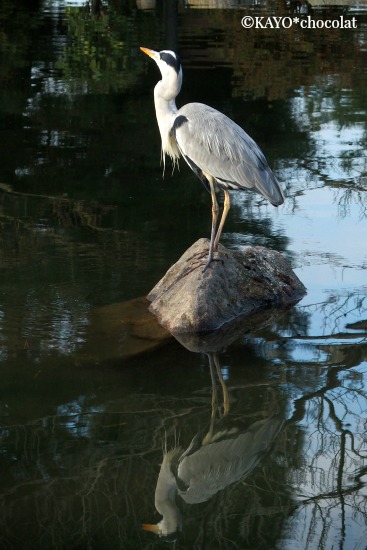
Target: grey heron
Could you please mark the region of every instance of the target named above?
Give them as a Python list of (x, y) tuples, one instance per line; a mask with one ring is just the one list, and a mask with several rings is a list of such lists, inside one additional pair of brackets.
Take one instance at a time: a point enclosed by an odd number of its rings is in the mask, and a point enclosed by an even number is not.
[[(166, 153), (175, 164), (181, 155), (210, 193), (212, 201), (212, 225), (208, 259), (204, 271), (210, 264), (217, 249), (222, 231), (230, 206), (229, 190), (251, 190), (259, 193), (275, 206), (281, 205), (285, 200), (277, 180), (270, 168), (264, 155), (253, 139), (239, 126), (227, 116), (211, 107), (201, 103), (190, 103), (178, 109), (175, 100), (181, 89), (183, 75), (179, 56), (170, 50), (155, 51), (141, 46), (142, 51), (154, 60), (161, 72), (162, 78), (154, 88), (154, 98), (156, 114), (162, 142), (162, 158), (164, 164)], [(224, 191), (223, 212), (217, 229), (219, 209), (215, 193), (220, 189)]]

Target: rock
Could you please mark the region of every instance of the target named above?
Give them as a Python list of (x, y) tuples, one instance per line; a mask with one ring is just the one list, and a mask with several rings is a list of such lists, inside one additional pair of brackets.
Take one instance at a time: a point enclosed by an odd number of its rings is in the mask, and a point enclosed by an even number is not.
[(151, 303), (149, 310), (157, 316), (159, 323), (172, 333), (195, 333), (215, 331), (227, 323), (240, 316), (248, 315), (259, 310), (271, 307), (286, 307), (299, 301), (306, 293), (305, 287), (292, 270), (290, 264), (279, 252), (270, 250), (262, 246), (246, 247), (242, 250), (229, 250), (220, 244), (214, 261), (203, 274), (202, 270), (208, 255), (208, 239), (200, 239), (190, 247), (165, 275), (152, 290), (147, 297)]

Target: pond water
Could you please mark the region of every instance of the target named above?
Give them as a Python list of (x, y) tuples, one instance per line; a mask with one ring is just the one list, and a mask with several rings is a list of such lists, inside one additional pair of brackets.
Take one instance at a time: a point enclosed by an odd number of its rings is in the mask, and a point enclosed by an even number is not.
[[(0, 549), (72, 549), (153, 548), (366, 550), (367, 527), (367, 18), (366, 5), (344, 2), (331, 8), (301, 4), (225, 2), (154, 3), (124, 1), (86, 2), (46, 0), (3, 0), (0, 7), (0, 160)], [(236, 193), (221, 241), (231, 249), (257, 243), (282, 251), (309, 292), (292, 310), (270, 312), (223, 341), (196, 353), (162, 332), (151, 320), (144, 333), (145, 303), (141, 300), (194, 240), (209, 236), (211, 219), (210, 196), (186, 166), (162, 177), (159, 136), (153, 105), (153, 88), (159, 76), (155, 65), (139, 51), (139, 46), (179, 49), (184, 69), (184, 85), (177, 102), (200, 101), (211, 104), (241, 124), (263, 149), (286, 194), (285, 204), (275, 210), (258, 196)], [(155, 508), (155, 494), (169, 491), (163, 469), (176, 447), (189, 450), (180, 460), (192, 457), (192, 484), (202, 482), (200, 497), (195, 498), (182, 485), (171, 488), (170, 513), (181, 517), (181, 532), (166, 540), (142, 529), (142, 524), (159, 522), (162, 517)], [(242, 28), (242, 16), (306, 17), (305, 8), (312, 19), (320, 21), (356, 17), (356, 28), (302, 28), (295, 23), (287, 28)]]

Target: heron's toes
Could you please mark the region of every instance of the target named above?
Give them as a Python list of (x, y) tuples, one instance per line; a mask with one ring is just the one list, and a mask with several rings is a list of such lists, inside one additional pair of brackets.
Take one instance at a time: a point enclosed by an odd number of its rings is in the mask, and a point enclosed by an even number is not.
[[(208, 252), (201, 252), (194, 253), (191, 259), (191, 264), (199, 264), (196, 266), (198, 266), (203, 263), (203, 259), (208, 256)], [(214, 255), (209, 253), (209, 256), (203, 267), (202, 272), (203, 273), (205, 272), (213, 261), (224, 261), (220, 258), (215, 258)]]
[(202, 273), (204, 273), (210, 265), (214, 259), (215, 258), (209, 258), (206, 263), (202, 270)]

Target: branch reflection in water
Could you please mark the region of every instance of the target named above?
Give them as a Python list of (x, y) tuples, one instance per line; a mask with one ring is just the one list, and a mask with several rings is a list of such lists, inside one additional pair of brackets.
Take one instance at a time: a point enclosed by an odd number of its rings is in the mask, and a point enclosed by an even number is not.
[[(201, 548), (206, 540), (208, 548), (231, 548), (235, 543), (242, 548), (287, 548), (328, 550), (333, 546), (345, 550), (352, 547), (341, 541), (352, 541), (356, 550), (365, 550), (367, 445), (366, 437), (367, 383), (367, 345), (365, 321), (346, 325), (343, 331), (319, 338), (306, 336), (307, 309), (297, 307), (287, 312), (265, 312), (268, 321), (251, 330), (244, 325), (234, 333), (237, 340), (231, 341), (229, 329), (226, 337), (186, 342), (191, 349), (207, 354), (200, 366), (206, 369), (208, 356), (215, 386), (210, 385), (207, 370), (199, 372), (200, 356), (175, 345), (161, 353), (150, 354), (146, 365), (141, 357), (124, 370), (87, 371), (95, 380), (94, 389), (103, 384), (102, 378), (107, 378), (111, 386), (110, 393), (85, 392), (85, 370), (76, 371), (70, 385), (62, 374), (65, 362), (47, 375), (43, 355), (33, 369), (29, 361), (26, 388), (33, 388), (28, 399), (19, 400), (2, 379), (9, 396), (3, 406), (2, 448), (1, 543), (16, 549), (27, 536), (31, 543), (23, 548), (62, 548), (66, 540), (71, 540), (74, 547), (93, 547), (96, 536), (105, 548), (115, 548), (117, 539), (122, 548), (142, 547), (142, 537), (155, 541), (150, 533), (142, 534), (141, 523), (151, 517), (153, 496), (158, 475), (162, 444), (168, 449), (183, 448), (176, 457), (175, 485), (172, 494), (184, 520), (180, 543), (182, 548)], [(253, 453), (247, 465), (237, 460), (243, 470), (224, 479), (229, 485), (217, 484), (214, 466), (212, 483), (200, 488), (202, 499), (209, 494), (207, 487), (218, 491), (205, 501), (190, 504), (187, 478), (178, 486), (176, 480), (181, 464), (232, 438), (233, 451), (236, 435), (249, 438), (248, 451), (254, 450), (254, 441), (269, 422), (271, 452)], [(61, 393), (47, 403), (43, 398), (51, 386), (57, 386)], [(284, 419), (282, 427), (272, 440), (271, 420)], [(221, 373), (225, 378), (228, 396), (221, 401), (222, 391), (218, 383)], [(159, 361), (168, 356), (176, 362), (161, 366)], [(189, 369), (190, 357), (198, 358), (194, 369)], [(41, 367), (43, 372), (31, 383), (32, 377)], [(334, 302), (335, 316), (341, 311)]]

